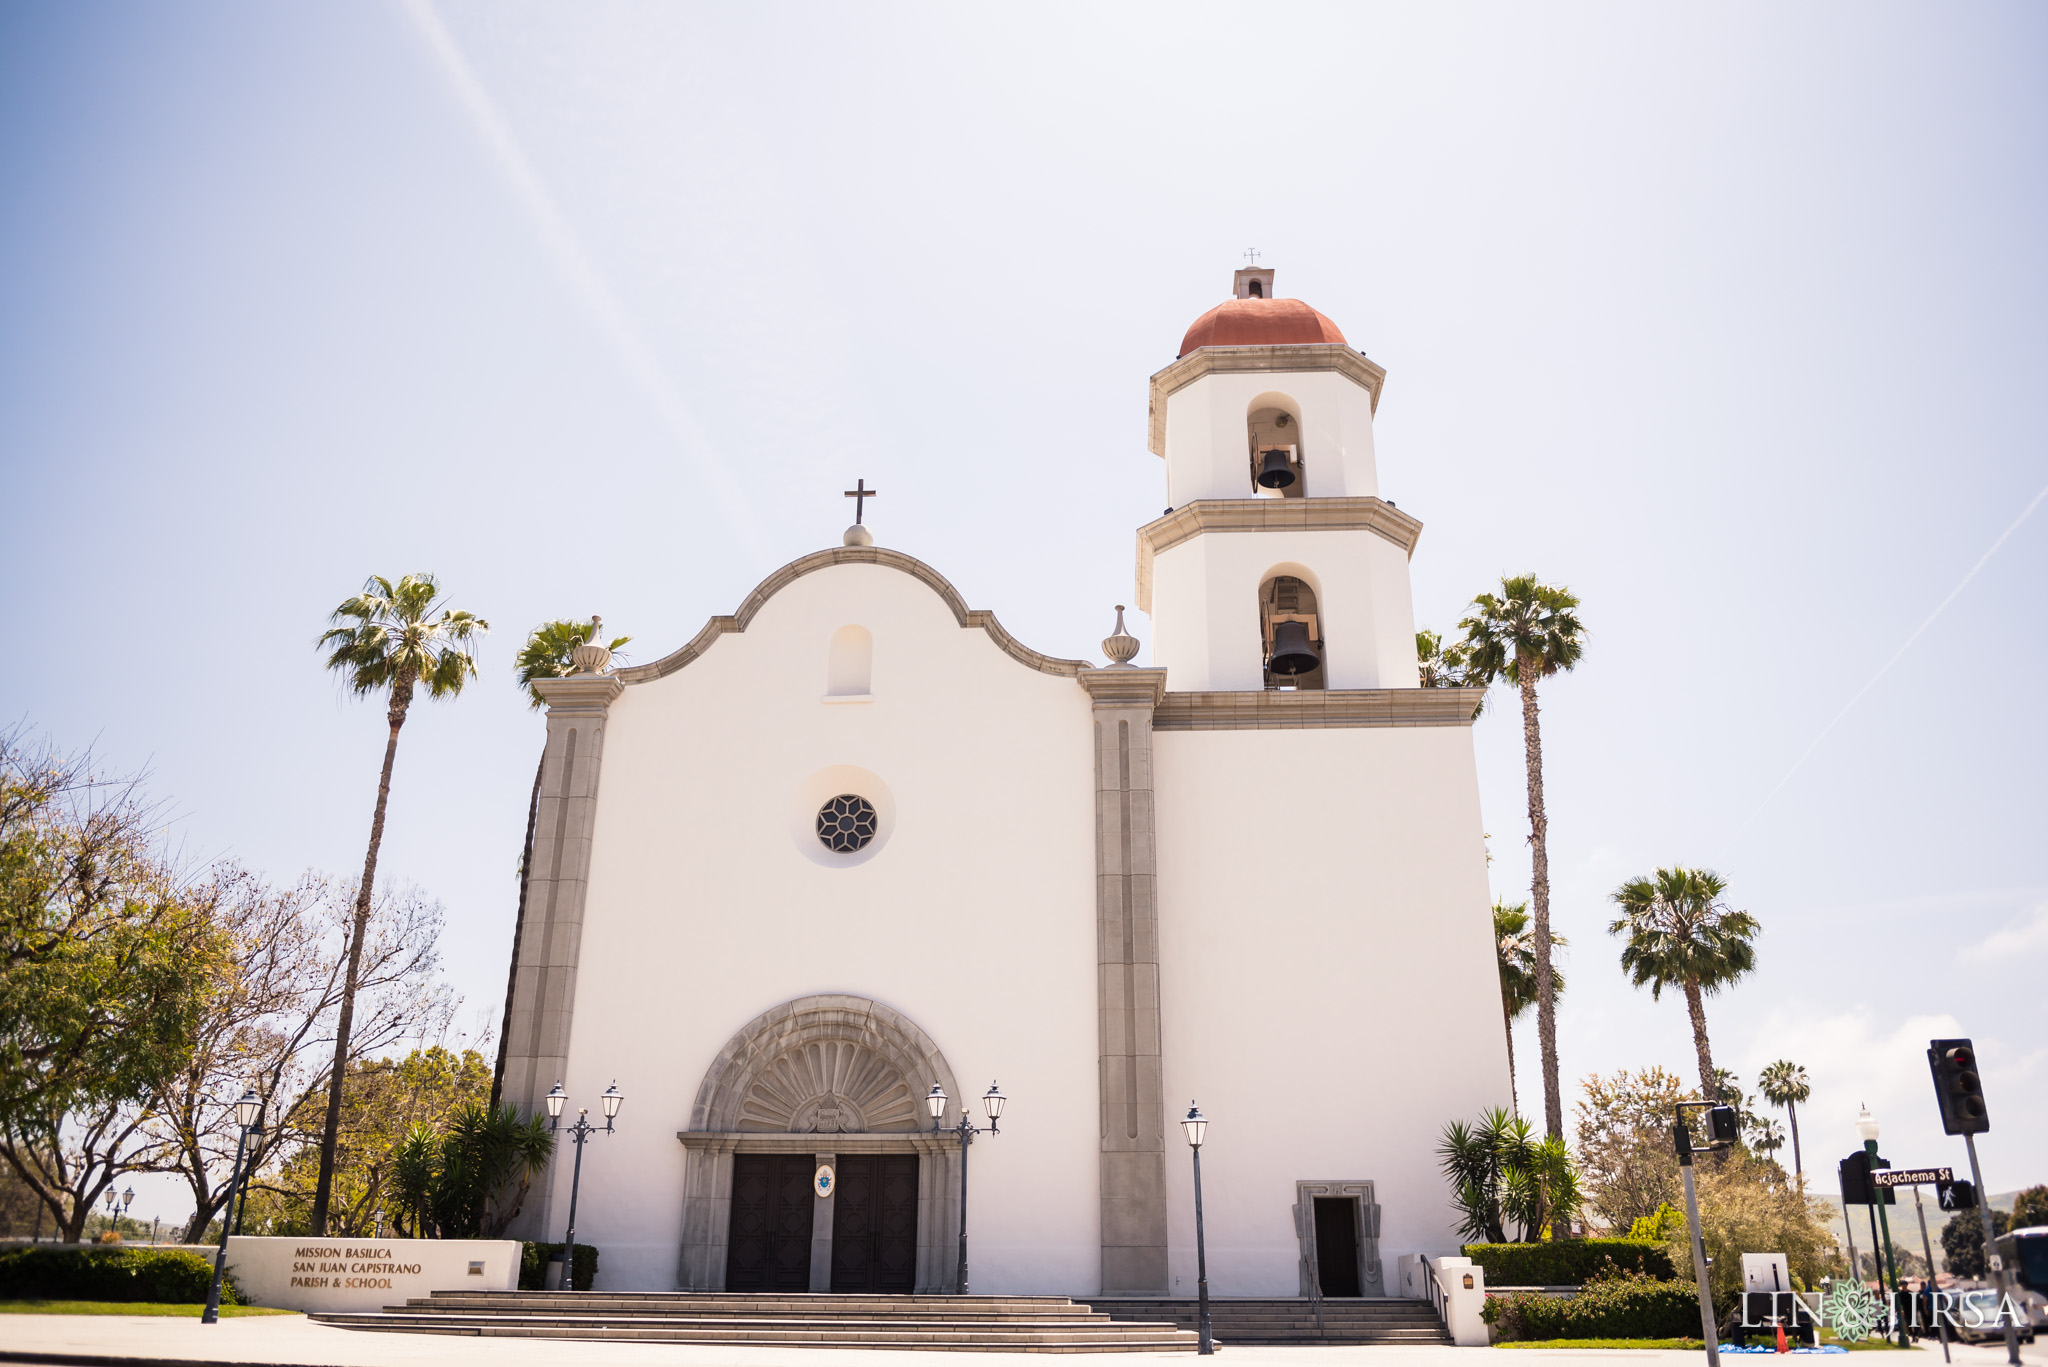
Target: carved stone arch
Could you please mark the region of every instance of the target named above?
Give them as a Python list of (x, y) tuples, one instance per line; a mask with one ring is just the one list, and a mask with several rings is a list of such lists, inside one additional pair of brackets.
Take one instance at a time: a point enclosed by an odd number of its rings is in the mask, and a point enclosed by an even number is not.
[[(872, 999), (850, 994), (818, 994), (788, 1001), (762, 1013), (737, 1031), (708, 1066), (692, 1107), (690, 1128), (677, 1134), (685, 1150), (683, 1227), (678, 1282), (683, 1290), (725, 1290), (735, 1154), (803, 1152), (823, 1162), (845, 1153), (919, 1154), (916, 1289), (923, 1294), (952, 1288), (952, 1250), (959, 1236), (957, 1135), (932, 1132), (923, 1099), (935, 1080), (950, 1098), (946, 1120), (957, 1120), (965, 1099), (949, 1064), (931, 1037), (900, 1013)], [(820, 1198), (813, 1240), (812, 1291), (828, 1291), (833, 1223), (828, 1200)]]
[[(737, 1133), (915, 1132), (929, 1124), (922, 1100), (931, 1081), (940, 1083), (956, 1108), (965, 1100), (944, 1057), (930, 1037), (900, 1013), (872, 999), (846, 994), (822, 994), (791, 1000), (757, 1016), (733, 1036), (705, 1073), (692, 1110), (690, 1130)], [(818, 1109), (837, 1102), (859, 1123), (820, 1131), (814, 1122)]]

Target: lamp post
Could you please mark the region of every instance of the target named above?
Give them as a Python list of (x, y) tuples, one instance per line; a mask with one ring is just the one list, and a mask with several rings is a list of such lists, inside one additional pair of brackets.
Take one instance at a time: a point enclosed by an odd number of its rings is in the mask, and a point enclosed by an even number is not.
[[(967, 1225), (967, 1149), (980, 1133), (999, 1134), (998, 1123), (1007, 1099), (992, 1080), (991, 1088), (981, 1098), (989, 1123), (984, 1130), (973, 1125), (963, 1105), (958, 1123), (950, 1130), (960, 1139), (960, 1227), (956, 1283), (956, 1295), (969, 1294), (969, 1279)], [(941, 1120), (949, 1100), (941, 1085), (935, 1081), (926, 1098), (926, 1104), (932, 1120), (932, 1133), (942, 1133)]]
[(1866, 1106), (1861, 1104), (1856, 1127), (1870, 1161), (1872, 1206), (1881, 1233), (1884, 1261), (1879, 1268), (1881, 1284), (1888, 1266), (1891, 1283), (1891, 1311), (1900, 1348), (1909, 1348), (1907, 1325), (1900, 1311), (1899, 1298), (1903, 1290), (1897, 1269), (1897, 1263), (1889, 1235), (1888, 1218), (1884, 1210), (1884, 1199), (1889, 1190), (1877, 1187), (1879, 1125)]
[(1684, 1114), (1687, 1109), (1706, 1109), (1709, 1113), (1710, 1142), (1705, 1146), (1710, 1152), (1733, 1145), (1737, 1137), (1738, 1120), (1732, 1107), (1710, 1102), (1681, 1102), (1674, 1105), (1673, 1135), (1681, 1170), (1706, 1355), (1709, 1367), (1719, 1367), (1718, 1326), (1714, 1316), (1708, 1263), (1701, 1234), (1693, 1169), (1694, 1148)]
[(1198, 1262), (1198, 1302), (1199, 1354), (1208, 1355), (1213, 1353), (1209, 1296), (1206, 1274), (1205, 1235), (1201, 1180), (1200, 1151), (1205, 1135), (1207, 1121), (1193, 1101), (1181, 1123), (1192, 1151)]
[(135, 1195), (132, 1184), (122, 1193), (120, 1214), (116, 1221), (116, 1233), (120, 1232), (119, 1220), (127, 1215)]
[(237, 1151), (222, 1218), (222, 1232), (208, 1295), (201, 1319), (204, 1324), (218, 1323), (221, 1287), (225, 1269), (225, 1254), (229, 1236), (230, 1218), (234, 1211), (236, 1190), (243, 1178), (242, 1163), (246, 1142), (251, 1131), (260, 1128), (262, 1103), (252, 1087), (234, 1105), (236, 1122), (240, 1129)]
[[(613, 1122), (624, 1099), (615, 1081), (600, 1097), (605, 1123), (601, 1132), (589, 1122), (587, 1108), (579, 1108), (577, 1120), (566, 1131), (577, 1148), (572, 1177), (572, 1189), (562, 1258), (564, 1289), (574, 1290), (573, 1258), (576, 1208), (580, 1185), (580, 1169), (584, 1145), (590, 1135), (600, 1132), (608, 1134), (615, 1132)], [(550, 1120), (550, 1133), (556, 1132), (567, 1097), (559, 1079), (545, 1100)]]

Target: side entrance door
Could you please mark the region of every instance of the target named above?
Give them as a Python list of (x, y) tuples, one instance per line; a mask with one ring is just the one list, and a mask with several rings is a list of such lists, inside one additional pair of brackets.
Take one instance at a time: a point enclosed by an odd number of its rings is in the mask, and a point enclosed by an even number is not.
[(831, 1288), (834, 1293), (909, 1294), (916, 1288), (918, 1155), (841, 1155), (837, 1159), (838, 1190), (834, 1197)]
[(728, 1291), (761, 1292), (808, 1292), (810, 1283), (810, 1259), (816, 1198), (810, 1189), (815, 1162), (809, 1154), (736, 1154), (734, 1160), (726, 1285)]

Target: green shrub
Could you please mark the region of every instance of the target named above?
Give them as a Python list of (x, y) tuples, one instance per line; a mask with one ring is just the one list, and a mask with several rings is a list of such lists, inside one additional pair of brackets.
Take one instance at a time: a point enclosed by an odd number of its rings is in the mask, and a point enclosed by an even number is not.
[(1534, 1286), (1583, 1285), (1600, 1277), (1637, 1274), (1656, 1279), (1671, 1279), (1677, 1275), (1667, 1245), (1645, 1240), (1607, 1238), (1539, 1243), (1469, 1244), (1461, 1252), (1483, 1268), (1489, 1285)]
[[(121, 1246), (55, 1247), (29, 1245), (0, 1250), (0, 1299), (41, 1299), (116, 1302), (202, 1303), (207, 1297), (213, 1271), (210, 1259), (189, 1251), (130, 1248)], [(222, 1304), (241, 1304), (231, 1273), (223, 1281)]]
[(1675, 1338), (1700, 1332), (1698, 1293), (1690, 1283), (1633, 1276), (1588, 1283), (1573, 1297), (1551, 1297), (1530, 1291), (1497, 1296), (1489, 1294), (1482, 1315), (1499, 1341), (1566, 1339), (1646, 1339)]
[[(560, 1256), (564, 1246), (561, 1242), (544, 1243), (526, 1242), (522, 1244), (521, 1268), (518, 1284), (520, 1290), (545, 1290), (546, 1265)], [(575, 1248), (572, 1289), (586, 1292), (592, 1288), (599, 1261), (599, 1251), (594, 1245), (578, 1242)]]

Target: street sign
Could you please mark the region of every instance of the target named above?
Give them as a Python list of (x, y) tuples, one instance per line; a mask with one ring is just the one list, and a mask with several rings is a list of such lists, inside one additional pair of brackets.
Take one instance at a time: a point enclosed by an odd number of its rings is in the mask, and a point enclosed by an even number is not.
[(1953, 1182), (1952, 1169), (1942, 1168), (1877, 1170), (1871, 1174), (1871, 1183), (1880, 1188)]

